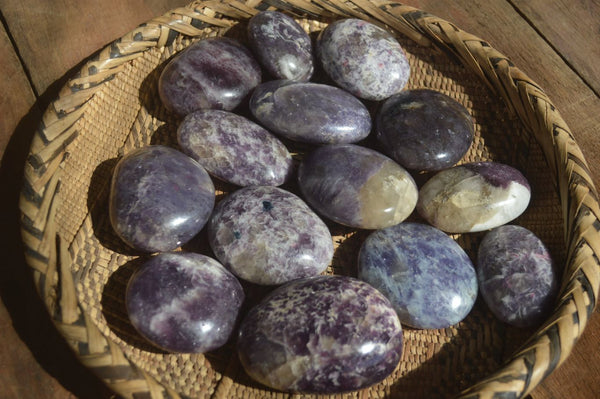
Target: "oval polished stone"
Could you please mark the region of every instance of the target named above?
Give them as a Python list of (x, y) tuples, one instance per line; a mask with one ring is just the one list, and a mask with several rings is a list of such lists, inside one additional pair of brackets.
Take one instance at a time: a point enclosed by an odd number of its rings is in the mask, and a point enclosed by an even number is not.
[(478, 162), (453, 167), (439, 172), (423, 185), (419, 193), (419, 200), (417, 207), (418, 213), (434, 226), (446, 232), (455, 233), (476, 232), (494, 228), (512, 221), (523, 213), (528, 206), (531, 196), (530, 186), (526, 179), (517, 169), (504, 164), (493, 162)]
[(178, 252), (158, 254), (147, 261), (131, 277), (126, 290), (126, 307), (132, 324), (144, 337), (158, 347), (170, 352), (187, 353), (204, 353), (218, 348), (227, 342), (236, 324), (240, 308), (244, 299), (244, 292), (238, 280), (218, 262), (204, 255)]
[(417, 202), (418, 193), (416, 184), (409, 173), (389, 158), (371, 149), (351, 144), (340, 144), (323, 146), (313, 151), (306, 156), (299, 167), (298, 180), (304, 198), (319, 212), (338, 223), (352, 227), (368, 229), (378, 229), (399, 223), (406, 219), (413, 211)]
[(347, 92), (336, 87), (323, 84), (294, 82), (287, 80), (265, 82), (256, 88), (250, 100), (250, 108), (252, 113), (262, 124), (275, 133), (295, 141), (319, 144), (348, 143), (356, 142), (366, 137), (371, 129), (371, 117), (365, 105), (355, 97)]
[(337, 393), (357, 390), (371, 385), (382, 380), (394, 370), (400, 360), (402, 351), (402, 331), (400, 322), (388, 300), (373, 287), (357, 279), (343, 276), (318, 276), (291, 282), (275, 290), (248, 313), (240, 328), (237, 347), (243, 367), (252, 378), (272, 388), (284, 391), (311, 393)]
[(216, 109), (231, 110), (238, 106), (241, 102), (261, 80), (261, 70), (259, 65), (246, 48), (234, 39), (223, 37), (216, 37), (201, 40), (191, 45), (172, 59), (166, 66), (160, 76), (158, 89), (161, 100), (167, 109), (179, 115), (184, 116), (198, 109)]
[(543, 321), (550, 311), (556, 296), (557, 282), (549, 252), (542, 242), (534, 233), (523, 227), (514, 225), (505, 225), (494, 229), (485, 235), (479, 246), (477, 275), (482, 296), (493, 314), (503, 322), (519, 327), (533, 327)]
[(374, 286), (390, 300), (402, 323), (416, 328), (429, 329), (446, 328), (463, 320), (471, 310), (476, 300), (478, 289), (476, 272), (467, 254), (453, 239), (443, 232), (429, 225), (414, 223), (403, 223), (370, 233), (360, 249), (358, 272), (359, 278)]
[(328, 76), (341, 87), (360, 98), (371, 100), (382, 100), (402, 90), (408, 81), (410, 74), (410, 67), (403, 49), (391, 33), (371, 23), (358, 19), (346, 19), (333, 22), (324, 29), (318, 37), (316, 49), (317, 56)]
[(407, 169), (419, 171), (435, 171), (444, 169), (452, 166), (460, 160), (468, 150), (473, 140), (474, 132), (473, 122), (467, 109), (455, 100), (444, 94), (433, 90), (421, 89), (404, 91), (389, 98), (384, 102), (378, 112), (376, 126), (376, 136), (389, 156)]
[(277, 186), (284, 183), (292, 171), (292, 158), (284, 144), (265, 129), (246, 118), (230, 112), (218, 110), (200, 110), (187, 115), (178, 128), (178, 142), (183, 151), (200, 163), (212, 175), (220, 179), (240, 186), (257, 185), (272, 185)]
[(248, 39), (251, 47), (258, 60), (275, 79), (287, 79), (301, 81), (309, 80), (314, 70), (311, 39), (301, 26), (291, 17), (278, 11), (262, 11), (251, 18), (248, 23)]
[(281, 284), (290, 280), (316, 275), (324, 271), (333, 257), (333, 240), (327, 227), (323, 222), (298, 196), (279, 188), (267, 186), (252, 186), (235, 191), (218, 203), (208, 224), (208, 235), (210, 244), (217, 258), (238, 277), (256, 284), (267, 285)]
[(154, 145), (135, 150), (123, 157), (118, 163), (113, 173), (109, 203), (110, 221), (115, 231), (127, 244), (136, 249), (149, 252), (166, 251), (173, 250), (193, 238), (206, 223), (214, 207), (215, 197), (214, 185), (208, 174), (201, 165), (183, 153), (169, 147)]

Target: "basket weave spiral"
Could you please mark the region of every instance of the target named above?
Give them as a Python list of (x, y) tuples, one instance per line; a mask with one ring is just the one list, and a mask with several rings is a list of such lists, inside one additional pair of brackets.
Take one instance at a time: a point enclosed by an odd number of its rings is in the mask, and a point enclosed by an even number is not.
[[(100, 51), (70, 80), (44, 114), (43, 120), (35, 135), (25, 167), (25, 180), (20, 204), (26, 256), (40, 294), (57, 327), (81, 360), (119, 395), (134, 398), (265, 398), (312, 397), (273, 391), (250, 380), (241, 367), (232, 342), (211, 354), (164, 354), (146, 343), (129, 324), (123, 303), (125, 285), (140, 259), (113, 235), (107, 216), (107, 198), (112, 168), (119, 157), (133, 149), (150, 144), (176, 145), (174, 137), (178, 121), (162, 107), (155, 90), (160, 70), (171, 56), (196, 40), (210, 36), (230, 35), (244, 39), (244, 22), (259, 11), (270, 9), (288, 12), (309, 32), (317, 32), (336, 19), (356, 16), (392, 30), (406, 51), (413, 71), (408, 88), (432, 88), (453, 97), (469, 110), (475, 122), (475, 141), (462, 162), (493, 159), (520, 168), (532, 185), (533, 195), (529, 209), (515, 222), (532, 230), (550, 247), (560, 279), (560, 292), (553, 312), (538, 330), (517, 330), (496, 321), (480, 299), (469, 316), (458, 325), (442, 330), (405, 329), (404, 355), (397, 369), (382, 382), (364, 390), (330, 397), (343, 398), (519, 398), (525, 396), (566, 359), (595, 307), (599, 286), (600, 231), (598, 198), (586, 162), (568, 127), (542, 89), (486, 42), (431, 14), (393, 2), (381, 0), (211, 0), (195, 2), (149, 21)], [(331, 225), (337, 251), (327, 273), (352, 274), (358, 248), (367, 233)], [(481, 234), (453, 235), (473, 259)], [(201, 236), (190, 246), (199, 251), (205, 250)]]

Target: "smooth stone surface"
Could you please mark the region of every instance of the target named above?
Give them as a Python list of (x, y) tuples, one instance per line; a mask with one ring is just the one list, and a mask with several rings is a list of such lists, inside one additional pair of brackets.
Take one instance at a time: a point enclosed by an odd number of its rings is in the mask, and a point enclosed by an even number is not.
[(476, 272), (467, 254), (453, 239), (443, 232), (429, 225), (414, 223), (403, 223), (376, 231), (367, 237), (362, 246), (359, 254), (358, 271), (359, 278), (374, 286), (389, 299), (403, 324), (422, 329), (432, 329), (445, 328), (456, 324), (465, 318), (471, 310), (476, 300), (478, 289)]
[(258, 86), (254, 91), (250, 101), (250, 109), (253, 114), (262, 124), (275, 133), (295, 141), (319, 144), (348, 143), (356, 142), (364, 138), (371, 132), (371, 116), (363, 103), (351, 94), (336, 87), (323, 84), (294, 82), (287, 80), (265, 82)]
[(258, 60), (275, 79), (287, 79), (301, 81), (310, 80), (314, 70), (314, 65), (311, 40), (309, 36), (299, 24), (294, 19), (287, 15), (276, 11), (262, 11), (251, 18), (248, 23), (248, 39), (251, 47)]
[(549, 313), (556, 297), (557, 285), (557, 278), (554, 272), (550, 253), (543, 243), (534, 233), (523, 227), (514, 225), (506, 225), (494, 229), (485, 235), (479, 246), (477, 275), (482, 296), (493, 314), (502, 321), (518, 327), (532, 327), (538, 325)]
[(259, 185), (272, 185), (277, 186), (283, 184), (292, 172), (292, 158), (284, 144), (269, 132), (260, 126), (242, 116), (227, 111), (215, 110), (200, 110), (187, 115), (178, 128), (178, 142), (183, 151), (201, 164), (212, 175), (220, 179), (240, 186)]
[(443, 93), (426, 89), (404, 91), (389, 98), (383, 103), (377, 115), (376, 124), (376, 136), (389, 156), (407, 169), (419, 171), (438, 171), (452, 166), (458, 162), (468, 150), (473, 141), (474, 131), (474, 126), (470, 115), (466, 108), (456, 101)]
[(418, 213), (434, 226), (446, 232), (455, 233), (476, 232), (494, 228), (507, 223), (515, 219), (525, 211), (529, 203), (531, 196), (530, 186), (523, 174), (511, 166), (494, 162), (478, 162), (453, 167), (438, 173), (423, 185), (419, 193), (419, 200), (417, 207)]
[(390, 226), (402, 222), (412, 213), (417, 202), (418, 192), (416, 184), (410, 174), (391, 159), (373, 150), (352, 144), (340, 144), (323, 146), (306, 155), (299, 168), (298, 177), (300, 188), (305, 199), (319, 212), (338, 223), (352, 227), (368, 229), (377, 229)]
[(198, 254), (177, 252), (179, 253), (161, 253), (146, 261), (144, 265), (133, 274), (128, 284), (126, 294), (126, 306), (131, 322), (141, 335), (158, 347), (170, 352), (189, 353), (204, 353), (218, 348), (226, 343), (233, 332), (244, 297), (244, 292), (238, 280), (220, 264), (212, 258)]
[(320, 61), (325, 71), (339, 86), (360, 98), (371, 100), (382, 100), (401, 91), (408, 81), (410, 74), (410, 67), (403, 49), (391, 33), (371, 23), (358, 19), (346, 19), (336, 21), (327, 26), (318, 37), (316, 48), (317, 57)]
[(315, 393), (337, 393), (357, 390), (381, 381), (395, 369), (401, 357), (403, 336), (400, 322), (388, 300), (373, 287), (357, 279), (343, 276), (320, 276), (294, 281), (277, 289), (251, 310), (242, 323), (238, 339), (238, 351), (243, 367), (252, 378), (272, 388), (284, 391)]
[(276, 285), (295, 279), (317, 275), (325, 270), (333, 255), (333, 241), (327, 226), (298, 196), (279, 188), (266, 186), (254, 186), (237, 190), (218, 203), (208, 224), (208, 235), (210, 244), (217, 258), (230, 270), (239, 277), (250, 282), (263, 285)]
[(119, 161), (113, 173), (109, 203), (110, 221), (116, 233), (130, 246), (141, 251), (152, 252), (173, 250), (193, 238), (206, 223), (214, 207), (215, 197), (214, 185), (208, 174), (201, 165), (183, 153), (169, 147), (155, 145), (134, 150)]
[(161, 100), (167, 109), (179, 115), (184, 116), (198, 109), (215, 109), (232, 110), (239, 105), (242, 101), (261, 80), (261, 70), (258, 62), (254, 59), (249, 50), (234, 39), (223, 37), (214, 37), (200, 40), (175, 56), (166, 66), (160, 76), (158, 89)]

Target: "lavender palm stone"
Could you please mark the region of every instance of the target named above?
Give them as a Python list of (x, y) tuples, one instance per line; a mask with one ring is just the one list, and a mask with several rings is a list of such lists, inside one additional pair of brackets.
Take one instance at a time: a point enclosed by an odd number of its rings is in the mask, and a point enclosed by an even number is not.
[(357, 279), (343, 276), (318, 276), (291, 282), (274, 291), (248, 313), (240, 328), (237, 347), (243, 367), (252, 378), (272, 388), (284, 391), (312, 393), (337, 393), (357, 390), (381, 381), (395, 369), (401, 357), (403, 336), (400, 322), (388, 300), (373, 287)]

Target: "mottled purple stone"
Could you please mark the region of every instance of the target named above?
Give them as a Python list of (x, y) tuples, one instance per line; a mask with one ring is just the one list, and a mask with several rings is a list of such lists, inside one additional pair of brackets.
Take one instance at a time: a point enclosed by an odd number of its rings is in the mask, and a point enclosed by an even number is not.
[(112, 179), (109, 206), (110, 221), (117, 234), (130, 246), (141, 251), (153, 252), (173, 250), (191, 239), (200, 231), (207, 221), (214, 207), (215, 197), (214, 185), (208, 174), (201, 165), (183, 153), (169, 147), (154, 145), (135, 150), (123, 157), (116, 166)]
[(172, 59), (166, 66), (160, 76), (158, 89), (161, 100), (167, 109), (179, 115), (184, 116), (198, 109), (216, 109), (231, 110), (238, 106), (241, 102), (261, 80), (261, 73), (260, 66), (245, 47), (233, 39), (224, 37), (202, 39), (191, 45)]
[(294, 279), (317, 275), (325, 270), (333, 255), (333, 240), (327, 227), (319, 217), (297, 196), (280, 188), (265, 186), (254, 186), (237, 190), (218, 203), (208, 224), (209, 242), (216, 256), (229, 270), (242, 279), (261, 285), (272, 285), (281, 284)]
[(436, 91), (425, 89), (404, 91), (389, 98), (383, 103), (378, 113), (376, 123), (376, 136), (389, 156), (407, 169), (419, 171), (436, 171), (450, 167), (457, 163), (468, 150), (473, 140), (474, 128), (472, 119), (465, 107), (445, 94)]
[(132, 324), (146, 339), (158, 347), (170, 352), (185, 353), (204, 353), (218, 348), (226, 343), (231, 335), (237, 322), (239, 310), (244, 299), (244, 293), (239, 281), (216, 260), (200, 254), (176, 252), (178, 253), (161, 253), (149, 259), (132, 276), (126, 289), (126, 307)]
[(400, 360), (402, 351), (402, 331), (400, 322), (388, 300), (372, 286), (354, 278), (342, 276), (319, 276), (294, 281), (277, 289), (251, 310), (242, 323), (239, 334), (237, 348), (243, 367), (252, 378), (272, 388), (283, 391), (313, 393), (338, 393), (356, 390), (369, 386), (382, 380), (394, 370)]
[(258, 60), (275, 79), (288, 79), (300, 81), (310, 80), (314, 69), (311, 39), (301, 26), (291, 17), (278, 11), (263, 11), (252, 17), (248, 23), (248, 39), (251, 47)]
[(532, 232), (525, 228), (515, 225), (506, 225), (494, 229), (485, 235), (479, 246), (477, 275), (482, 296), (492, 312), (499, 320), (517, 327), (532, 327), (538, 325), (548, 314), (551, 309), (555, 299), (557, 288), (557, 280), (553, 268), (551, 256), (541, 240)]
[(360, 98), (371, 100), (382, 100), (401, 91), (408, 81), (410, 74), (410, 67), (403, 49), (391, 33), (371, 23), (358, 19), (346, 19), (333, 22), (324, 29), (318, 37), (316, 49), (317, 56), (328, 76), (343, 88)]
[(250, 109), (254, 116), (265, 126), (275, 133), (292, 140), (318, 144), (349, 143), (356, 142), (366, 137), (371, 129), (371, 116), (363, 103), (351, 94), (336, 87), (323, 84), (295, 82), (287, 80), (265, 82), (258, 86), (254, 91), (250, 101)]

